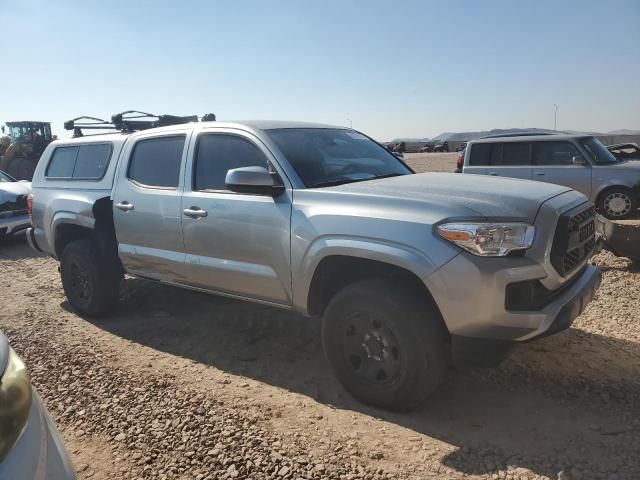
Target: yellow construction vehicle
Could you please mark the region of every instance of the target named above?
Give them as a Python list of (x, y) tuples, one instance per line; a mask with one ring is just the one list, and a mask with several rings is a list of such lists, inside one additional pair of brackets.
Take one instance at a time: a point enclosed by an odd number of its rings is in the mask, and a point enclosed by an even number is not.
[(1, 127), (3, 135), (0, 141), (0, 169), (18, 180), (31, 180), (38, 161), (43, 151), (54, 138), (51, 133), (50, 122), (24, 121), (6, 122), (6, 126)]

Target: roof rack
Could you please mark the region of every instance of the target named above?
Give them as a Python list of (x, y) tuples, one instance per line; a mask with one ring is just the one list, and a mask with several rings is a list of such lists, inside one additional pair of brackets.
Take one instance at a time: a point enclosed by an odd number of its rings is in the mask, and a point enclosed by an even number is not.
[[(198, 115), (193, 115), (189, 116), (159, 115), (134, 110), (130, 110), (112, 115), (110, 122), (96, 117), (84, 116), (74, 118), (64, 123), (64, 129), (74, 131), (73, 138), (84, 136), (82, 129), (97, 130), (118, 130), (124, 133), (129, 133), (158, 127), (185, 124), (191, 122), (198, 122)], [(209, 113), (202, 116), (202, 121), (216, 121), (215, 114)]]

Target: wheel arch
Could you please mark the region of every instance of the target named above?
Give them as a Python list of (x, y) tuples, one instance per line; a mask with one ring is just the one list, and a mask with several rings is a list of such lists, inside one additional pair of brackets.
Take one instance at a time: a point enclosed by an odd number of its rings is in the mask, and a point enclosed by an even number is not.
[(347, 286), (366, 279), (375, 278), (387, 279), (395, 284), (401, 284), (406, 288), (423, 298), (434, 313), (444, 332), (448, 331), (440, 310), (436, 302), (428, 288), (416, 272), (392, 262), (379, 260), (358, 256), (339, 254), (332, 254), (324, 257), (318, 262), (310, 281), (305, 308), (309, 315), (322, 315), (333, 296)]
[(92, 206), (90, 215), (67, 211), (57, 212), (53, 219), (51, 229), (54, 234), (54, 251), (56, 259), (60, 259), (65, 247), (72, 241), (83, 239), (89, 239), (96, 243), (101, 253), (106, 256), (117, 258), (117, 244), (112, 212), (112, 200), (108, 197), (103, 197), (96, 200)]

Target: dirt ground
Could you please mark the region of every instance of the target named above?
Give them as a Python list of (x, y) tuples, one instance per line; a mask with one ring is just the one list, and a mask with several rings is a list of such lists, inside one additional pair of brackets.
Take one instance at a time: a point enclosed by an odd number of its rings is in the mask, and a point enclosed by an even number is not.
[[(401, 415), (366, 407), (353, 400), (334, 380), (320, 350), (317, 322), (287, 312), (131, 279), (124, 281), (119, 310), (102, 320), (82, 318), (70, 311), (63, 294), (55, 260), (34, 254), (20, 238), (0, 244), (0, 328), (27, 362), (34, 383), (60, 429), (80, 479), (342, 478), (347, 479), (403, 478), (574, 479), (640, 479), (640, 267), (606, 252), (595, 258), (605, 277), (593, 302), (569, 331), (518, 347), (499, 368), (449, 372), (447, 383), (418, 411)], [(452, 171), (456, 154), (407, 154), (407, 160), (417, 170)]]

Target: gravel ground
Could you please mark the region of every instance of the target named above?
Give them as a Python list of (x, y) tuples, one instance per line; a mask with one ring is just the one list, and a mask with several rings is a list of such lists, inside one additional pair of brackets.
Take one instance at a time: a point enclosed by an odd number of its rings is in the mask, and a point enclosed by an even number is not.
[[(594, 258), (604, 275), (603, 285), (586, 311), (569, 331), (517, 348), (499, 368), (451, 372), (446, 383), (421, 410), (407, 414), (393, 414), (360, 405), (349, 397), (334, 380), (321, 354), (317, 323), (286, 312), (127, 278), (118, 311), (102, 320), (84, 319), (68, 310), (54, 260), (32, 253), (20, 238), (0, 245), (0, 327), (28, 363), (34, 384), (60, 429), (81, 479), (132, 479), (357, 478), (640, 479), (640, 267), (606, 252)], [(416, 170), (450, 171), (456, 155), (452, 154), (406, 155)]]

